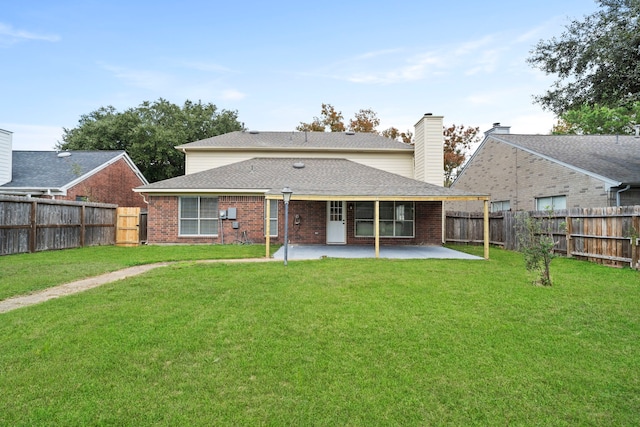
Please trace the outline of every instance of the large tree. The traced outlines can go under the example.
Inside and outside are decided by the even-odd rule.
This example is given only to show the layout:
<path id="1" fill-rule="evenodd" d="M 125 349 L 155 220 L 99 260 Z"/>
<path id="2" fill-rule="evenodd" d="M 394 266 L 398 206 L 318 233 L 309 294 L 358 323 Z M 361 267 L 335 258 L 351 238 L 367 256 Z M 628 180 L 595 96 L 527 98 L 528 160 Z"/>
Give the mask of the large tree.
<path id="1" fill-rule="evenodd" d="M 552 130 L 552 134 L 631 134 L 635 133 L 635 125 L 640 123 L 640 102 L 636 102 L 628 107 L 623 106 L 619 107 L 591 106 L 584 105 L 566 112 L 560 117 L 557 123 Z"/>
<path id="2" fill-rule="evenodd" d="M 551 88 L 543 95 L 536 97 L 536 101 L 559 116 L 570 110 L 579 109 L 584 105 L 591 106 L 595 105 L 613 108 L 623 106 L 627 107 L 640 99 L 640 0 L 596 0 L 601 9 L 581 20 L 573 20 L 559 37 L 539 42 L 532 51 L 528 61 L 531 65 L 557 77 Z"/>
<path id="3" fill-rule="evenodd" d="M 457 175 L 460 169 L 466 160 L 468 152 L 475 143 L 479 142 L 480 138 L 478 135 L 479 131 L 479 127 L 466 127 L 463 125 L 454 125 L 444 128 L 443 134 L 444 138 L 444 168 L 445 186 L 449 187 Z"/>
<path id="4" fill-rule="evenodd" d="M 90 113 L 81 116 L 77 127 L 70 129 L 63 128 L 62 142 L 57 143 L 57 149 L 68 150 L 125 150 L 148 180 L 154 182 L 184 174 L 184 156 L 173 147 L 186 143 L 242 129 L 243 125 L 237 121 L 237 111 L 219 110 L 214 104 L 208 103 L 186 101 L 182 107 L 162 99 L 152 102 L 145 101 L 137 107 L 118 112 L 113 106 L 102 107 Z"/>

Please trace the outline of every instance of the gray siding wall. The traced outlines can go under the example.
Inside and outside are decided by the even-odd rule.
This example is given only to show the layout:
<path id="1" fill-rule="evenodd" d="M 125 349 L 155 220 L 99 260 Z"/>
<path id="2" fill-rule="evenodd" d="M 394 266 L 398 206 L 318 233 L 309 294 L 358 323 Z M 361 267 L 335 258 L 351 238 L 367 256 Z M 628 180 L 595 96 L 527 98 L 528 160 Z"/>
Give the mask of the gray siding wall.
<path id="1" fill-rule="evenodd" d="M 567 195 L 567 208 L 580 207 L 604 207 L 610 205 L 610 198 L 604 182 L 509 145 L 501 143 L 489 138 L 484 142 L 452 188 L 482 193 L 487 191 L 491 196 L 491 201 L 510 201 L 511 210 L 535 210 L 535 198 L 541 197 Z M 446 203 L 445 210 L 479 211 L 483 209 L 482 202 L 464 202 Z"/>

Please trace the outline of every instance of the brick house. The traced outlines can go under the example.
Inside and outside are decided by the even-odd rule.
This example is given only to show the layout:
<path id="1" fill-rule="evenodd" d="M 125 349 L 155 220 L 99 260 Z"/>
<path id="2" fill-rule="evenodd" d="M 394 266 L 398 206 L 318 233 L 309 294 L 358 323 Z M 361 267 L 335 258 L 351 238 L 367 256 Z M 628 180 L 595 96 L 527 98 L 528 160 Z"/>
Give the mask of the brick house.
<path id="1" fill-rule="evenodd" d="M 11 151 L 10 132 L 2 131 L 0 135 L 0 194 L 49 198 L 61 200 L 77 200 L 116 204 L 120 206 L 147 208 L 143 197 L 131 189 L 149 183 L 124 151 Z"/>
<path id="2" fill-rule="evenodd" d="M 148 204 L 148 243 L 154 244 L 197 243 L 231 243 L 244 232 L 252 241 L 267 244 L 267 254 L 270 242 L 283 243 L 284 221 L 283 187 L 290 187 L 293 192 L 289 206 L 289 242 L 298 244 L 373 245 L 442 245 L 442 207 L 445 200 L 489 200 L 486 195 L 454 190 L 443 187 L 442 117 L 425 114 L 416 125 L 415 145 L 409 145 L 374 134 L 361 134 L 349 132 L 234 132 L 175 147 L 185 154 L 186 175 L 138 187 L 134 191 L 144 194 Z"/>
<path id="3" fill-rule="evenodd" d="M 548 207 L 555 209 L 619 206 L 640 204 L 640 137 L 625 135 L 522 135 L 510 134 L 509 127 L 496 123 L 493 128 L 485 133 L 485 138 L 458 176 L 451 187 L 457 190 L 491 194 L 491 211 L 509 210 L 518 211 L 544 210 Z M 446 203 L 446 210 L 477 211 L 483 209 L 479 203 L 472 201 Z"/>

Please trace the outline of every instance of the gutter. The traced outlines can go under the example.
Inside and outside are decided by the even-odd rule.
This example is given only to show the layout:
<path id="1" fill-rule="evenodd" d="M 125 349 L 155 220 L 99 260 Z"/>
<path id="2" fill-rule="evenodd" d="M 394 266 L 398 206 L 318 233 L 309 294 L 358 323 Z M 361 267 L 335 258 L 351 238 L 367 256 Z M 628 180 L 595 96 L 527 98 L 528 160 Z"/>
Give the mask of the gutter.
<path id="1" fill-rule="evenodd" d="M 67 194 L 66 190 L 60 188 L 40 187 L 0 187 L 0 194 L 5 195 L 30 196 L 39 196 L 46 195 L 54 197 L 57 196 L 66 196 Z"/>
<path id="2" fill-rule="evenodd" d="M 630 189 L 632 185 L 628 184 L 625 188 L 621 189 L 616 192 L 616 206 L 619 207 L 621 206 L 621 198 L 620 193 L 621 193 Z"/>

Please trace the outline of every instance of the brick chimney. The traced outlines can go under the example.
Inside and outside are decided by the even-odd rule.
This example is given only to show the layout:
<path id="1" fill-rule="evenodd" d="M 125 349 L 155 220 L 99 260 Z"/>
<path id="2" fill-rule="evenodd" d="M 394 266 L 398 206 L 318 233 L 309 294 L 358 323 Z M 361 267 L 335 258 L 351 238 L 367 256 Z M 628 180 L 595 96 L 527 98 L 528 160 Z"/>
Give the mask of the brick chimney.
<path id="1" fill-rule="evenodd" d="M 0 185 L 6 184 L 12 180 L 12 132 L 0 129 Z"/>
<path id="2" fill-rule="evenodd" d="M 418 180 L 440 186 L 444 186 L 444 158 L 443 147 L 444 143 L 443 132 L 443 116 L 435 116 L 430 113 L 426 113 L 415 125 L 414 142 L 414 178 Z"/>

